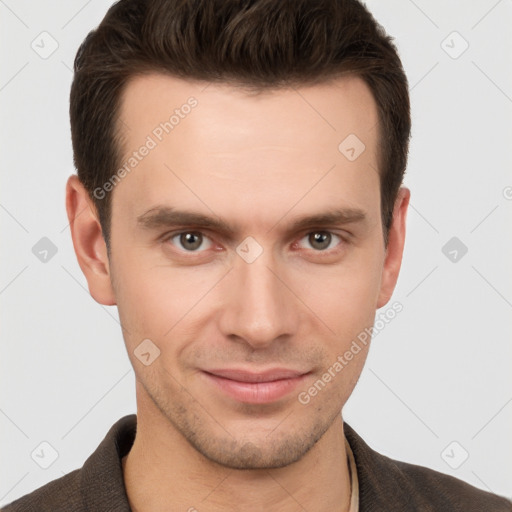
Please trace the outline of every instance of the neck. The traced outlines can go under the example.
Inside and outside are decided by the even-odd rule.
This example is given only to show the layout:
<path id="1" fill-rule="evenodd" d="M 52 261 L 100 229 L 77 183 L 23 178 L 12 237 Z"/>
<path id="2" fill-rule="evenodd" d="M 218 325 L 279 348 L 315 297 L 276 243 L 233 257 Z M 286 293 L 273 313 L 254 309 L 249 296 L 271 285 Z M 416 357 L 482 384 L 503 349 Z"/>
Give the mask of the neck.
<path id="1" fill-rule="evenodd" d="M 132 512 L 175 510 L 191 512 L 217 512 L 231 510 L 282 512 L 295 511 L 300 509 L 315 512 L 329 510 L 343 512 L 349 510 L 350 492 L 350 480 L 341 413 L 335 420 L 324 435 L 302 459 L 285 467 L 274 469 L 240 470 L 228 468 L 211 461 L 195 450 L 148 398 L 147 400 L 138 400 L 137 429 L 135 441 L 130 451 L 122 460 L 124 480 Z"/>

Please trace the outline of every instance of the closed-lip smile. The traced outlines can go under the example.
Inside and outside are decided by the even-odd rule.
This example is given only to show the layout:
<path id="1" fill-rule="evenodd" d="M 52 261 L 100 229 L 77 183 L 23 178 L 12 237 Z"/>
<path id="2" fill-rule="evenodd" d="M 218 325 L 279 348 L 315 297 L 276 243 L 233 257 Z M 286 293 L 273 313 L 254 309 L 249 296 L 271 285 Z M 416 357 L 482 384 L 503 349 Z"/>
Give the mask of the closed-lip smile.
<path id="1" fill-rule="evenodd" d="M 261 371 L 251 371 L 243 369 L 233 368 L 229 369 L 218 369 L 202 370 L 202 374 L 221 391 L 239 402 L 259 404 L 274 402 L 288 395 L 298 384 L 302 382 L 309 373 L 304 371 L 284 368 L 272 368 Z"/>

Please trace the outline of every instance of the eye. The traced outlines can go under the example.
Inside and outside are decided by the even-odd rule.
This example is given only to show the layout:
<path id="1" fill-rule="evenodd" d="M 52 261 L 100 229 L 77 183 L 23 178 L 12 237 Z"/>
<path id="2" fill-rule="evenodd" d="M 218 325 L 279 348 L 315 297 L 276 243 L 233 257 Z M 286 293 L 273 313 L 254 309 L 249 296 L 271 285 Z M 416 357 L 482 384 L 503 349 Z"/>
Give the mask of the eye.
<path id="1" fill-rule="evenodd" d="M 183 249 L 188 252 L 203 252 L 201 251 L 207 249 L 212 246 L 212 242 L 200 232 L 186 231 L 168 237 L 168 240 L 174 245 L 178 246 L 178 248 Z M 202 250 L 197 250 L 202 248 Z"/>
<path id="2" fill-rule="evenodd" d="M 308 234 L 301 239 L 298 243 L 299 247 L 304 240 L 316 251 L 325 251 L 335 246 L 331 246 L 331 242 L 336 242 L 337 238 L 338 242 L 343 241 L 341 237 L 333 233 L 326 231 L 315 231 Z"/>

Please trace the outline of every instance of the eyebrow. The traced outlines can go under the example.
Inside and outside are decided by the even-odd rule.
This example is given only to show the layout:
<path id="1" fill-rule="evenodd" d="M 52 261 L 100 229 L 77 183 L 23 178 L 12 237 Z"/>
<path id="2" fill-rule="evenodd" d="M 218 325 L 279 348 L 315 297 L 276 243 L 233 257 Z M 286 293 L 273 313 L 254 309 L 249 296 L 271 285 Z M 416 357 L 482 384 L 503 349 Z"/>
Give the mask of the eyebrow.
<path id="1" fill-rule="evenodd" d="M 167 228 L 179 226 L 192 226 L 205 229 L 216 230 L 226 235 L 233 236 L 236 234 L 237 230 L 227 222 L 218 217 L 205 215 L 197 212 L 176 209 L 171 207 L 161 206 L 157 206 L 150 209 L 143 214 L 137 217 L 137 224 L 143 228 L 150 230 L 165 227 Z M 367 220 L 366 212 L 362 209 L 349 207 L 330 209 L 326 211 L 315 214 L 304 216 L 293 220 L 287 229 L 291 231 L 298 231 L 303 229 L 329 225 L 341 225 L 357 223 L 361 223 Z M 281 218 L 269 231 L 274 227 L 281 222 Z"/>

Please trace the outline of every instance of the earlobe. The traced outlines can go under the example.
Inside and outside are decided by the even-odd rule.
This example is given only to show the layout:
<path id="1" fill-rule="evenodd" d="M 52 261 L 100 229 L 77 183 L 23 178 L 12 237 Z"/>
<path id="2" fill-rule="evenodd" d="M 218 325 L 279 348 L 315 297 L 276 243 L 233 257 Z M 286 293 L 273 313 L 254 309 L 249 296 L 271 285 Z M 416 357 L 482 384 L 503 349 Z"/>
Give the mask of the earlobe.
<path id="1" fill-rule="evenodd" d="M 378 309 L 387 304 L 391 297 L 397 282 L 402 260 L 406 231 L 406 219 L 408 207 L 410 199 L 410 190 L 405 187 L 400 187 L 395 203 L 393 214 L 393 221 L 389 233 L 388 242 L 381 282 L 381 286 L 377 306 Z"/>
<path id="2" fill-rule="evenodd" d="M 96 209 L 87 191 L 75 174 L 68 178 L 66 189 L 66 207 L 74 248 L 79 265 L 87 280 L 91 296 L 99 303 L 105 305 L 116 305 L 115 297 L 112 285 L 107 251 Z"/>

